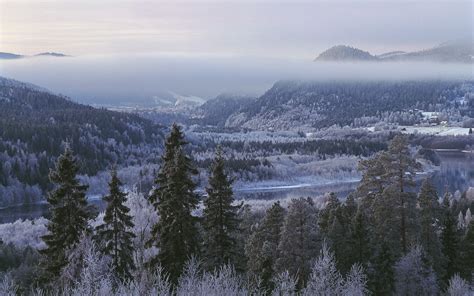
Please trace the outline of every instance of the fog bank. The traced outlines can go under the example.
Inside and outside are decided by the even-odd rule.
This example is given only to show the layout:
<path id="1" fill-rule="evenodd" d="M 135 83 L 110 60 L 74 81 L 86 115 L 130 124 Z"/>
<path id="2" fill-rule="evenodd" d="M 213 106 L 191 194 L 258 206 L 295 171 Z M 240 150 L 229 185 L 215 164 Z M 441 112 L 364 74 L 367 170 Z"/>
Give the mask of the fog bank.
<path id="1" fill-rule="evenodd" d="M 211 56 L 188 56 L 147 54 L 149 55 L 125 55 L 91 56 L 60 58 L 29 58 L 17 60 L 0 60 L 0 75 L 6 77 L 37 84 L 54 92 L 64 94 L 82 103 L 98 104 L 143 103 L 153 101 L 153 97 L 173 92 L 181 95 L 196 96 L 208 99 L 222 93 L 260 95 L 279 80 L 333 80 L 337 79 L 350 80 L 402 80 L 425 79 L 473 79 L 473 65 L 461 64 L 419 63 L 351 63 L 347 64 L 327 63 L 317 63 L 310 60 L 294 59 L 280 59 L 253 57 Z"/>

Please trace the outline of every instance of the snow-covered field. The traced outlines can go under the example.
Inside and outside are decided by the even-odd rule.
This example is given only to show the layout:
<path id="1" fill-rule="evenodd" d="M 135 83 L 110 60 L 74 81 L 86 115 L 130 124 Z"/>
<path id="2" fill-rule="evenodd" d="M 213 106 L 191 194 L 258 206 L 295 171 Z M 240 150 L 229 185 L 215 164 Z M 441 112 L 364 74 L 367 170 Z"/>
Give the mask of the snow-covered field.
<path id="1" fill-rule="evenodd" d="M 425 127 L 417 126 L 400 126 L 399 128 L 403 133 L 412 134 L 424 134 L 444 136 L 448 136 L 467 135 L 469 134 L 469 128 L 444 126 L 438 125 L 440 126 L 429 126 Z"/>
<path id="2" fill-rule="evenodd" d="M 454 126 L 448 126 L 438 125 L 436 126 L 397 126 L 396 130 L 406 134 L 422 134 L 442 136 L 448 136 L 469 135 L 469 128 L 458 127 Z M 376 132 L 378 131 L 376 127 L 372 126 L 365 129 L 370 132 Z M 393 130 L 395 127 L 393 127 L 389 130 Z"/>

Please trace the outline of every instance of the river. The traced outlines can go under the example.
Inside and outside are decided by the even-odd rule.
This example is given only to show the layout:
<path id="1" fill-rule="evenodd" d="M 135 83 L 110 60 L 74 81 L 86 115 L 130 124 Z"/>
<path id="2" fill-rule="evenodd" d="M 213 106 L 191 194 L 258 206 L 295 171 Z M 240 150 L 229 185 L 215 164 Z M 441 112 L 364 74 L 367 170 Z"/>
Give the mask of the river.
<path id="1" fill-rule="evenodd" d="M 329 192 L 335 192 L 339 197 L 344 198 L 357 187 L 358 181 L 346 180 L 340 182 L 336 181 L 330 184 L 294 183 L 275 186 L 266 186 L 247 188 L 235 188 L 235 195 L 237 199 L 253 200 L 252 199 L 264 200 L 291 198 L 296 197 L 310 197 L 319 196 Z M 474 154 L 458 151 L 437 151 L 441 161 L 440 168 L 431 174 L 432 179 L 437 188 L 440 195 L 444 195 L 446 188 L 453 193 L 457 190 L 462 192 L 470 187 L 474 187 Z M 0 209 L 0 223 L 6 223 L 14 221 L 18 219 L 29 219 L 48 215 L 48 207 L 46 203 L 41 204 L 25 205 Z M 94 198 L 89 201 L 100 209 L 104 208 L 103 202 L 100 199 Z"/>

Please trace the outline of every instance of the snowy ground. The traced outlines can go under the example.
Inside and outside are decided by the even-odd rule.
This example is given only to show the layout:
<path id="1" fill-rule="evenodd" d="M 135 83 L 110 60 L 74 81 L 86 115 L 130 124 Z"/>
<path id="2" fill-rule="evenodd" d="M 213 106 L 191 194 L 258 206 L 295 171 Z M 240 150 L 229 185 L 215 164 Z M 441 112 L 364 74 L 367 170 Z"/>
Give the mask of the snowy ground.
<path id="1" fill-rule="evenodd" d="M 412 134 L 418 134 L 416 133 L 424 134 L 444 136 L 448 136 L 467 135 L 469 134 L 469 128 L 455 127 L 444 126 L 438 125 L 440 126 L 430 126 L 426 127 L 414 126 L 400 126 L 399 128 L 403 133 Z"/>
<path id="2" fill-rule="evenodd" d="M 447 126 L 439 125 L 437 126 L 398 126 L 397 130 L 403 133 L 408 134 L 424 134 L 431 135 L 446 136 L 469 135 L 469 128 L 458 127 L 454 126 Z M 367 127 L 366 130 L 373 132 L 377 131 L 375 127 Z"/>

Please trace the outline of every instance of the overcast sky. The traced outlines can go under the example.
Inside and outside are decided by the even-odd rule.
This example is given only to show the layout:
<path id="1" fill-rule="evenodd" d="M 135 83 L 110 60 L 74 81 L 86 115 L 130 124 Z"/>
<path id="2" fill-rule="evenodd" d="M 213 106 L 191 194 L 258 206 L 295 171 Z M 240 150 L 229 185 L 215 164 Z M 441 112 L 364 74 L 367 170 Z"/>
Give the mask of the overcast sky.
<path id="1" fill-rule="evenodd" d="M 345 44 L 361 48 L 376 54 L 393 50 L 413 50 L 431 47 L 445 41 L 472 38 L 473 26 L 473 12 L 472 1 L 451 0 L 447 1 L 425 0 L 410 1 L 398 0 L 386 0 L 370 1 L 364 0 L 346 1 L 336 0 L 299 2 L 295 1 L 239 1 L 221 0 L 213 2 L 200 0 L 182 1 L 83 0 L 79 1 L 67 0 L 0 0 L 0 51 L 24 54 L 52 51 L 75 55 L 109 54 L 114 53 L 168 53 L 172 55 L 209 55 L 224 56 L 243 55 L 277 57 L 311 58 L 332 45 Z"/>

